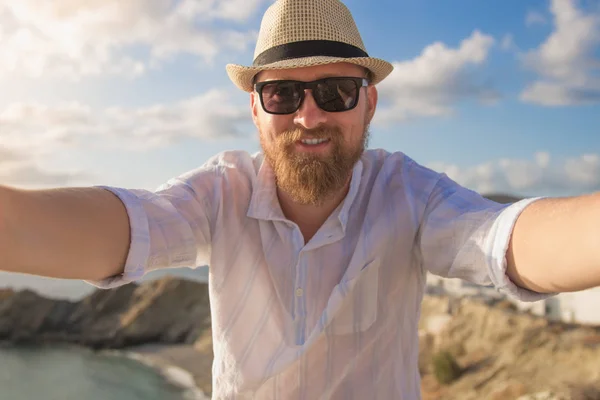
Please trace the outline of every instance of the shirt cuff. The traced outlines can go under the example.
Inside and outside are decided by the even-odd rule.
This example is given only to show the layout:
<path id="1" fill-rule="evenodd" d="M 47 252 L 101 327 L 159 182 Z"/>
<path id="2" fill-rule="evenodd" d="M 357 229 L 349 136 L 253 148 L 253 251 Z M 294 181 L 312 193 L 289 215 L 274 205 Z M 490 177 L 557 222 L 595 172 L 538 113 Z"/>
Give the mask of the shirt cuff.
<path id="1" fill-rule="evenodd" d="M 522 200 L 514 203 L 503 210 L 492 226 L 491 233 L 488 237 L 488 246 L 491 250 L 489 257 L 488 263 L 490 270 L 490 277 L 495 287 L 501 292 L 517 300 L 525 302 L 534 302 L 543 300 L 559 294 L 557 293 L 539 293 L 526 289 L 515 284 L 506 273 L 507 267 L 506 255 L 514 227 L 517 219 L 526 207 L 537 201 L 542 199 L 542 197 L 536 197 Z"/>
<path id="2" fill-rule="evenodd" d="M 146 266 L 148 263 L 150 244 L 149 226 L 147 216 L 142 203 L 133 190 L 124 189 L 105 186 L 95 186 L 109 191 L 116 195 L 123 203 L 126 209 L 129 218 L 130 232 L 130 245 L 123 273 L 100 281 L 94 281 L 86 280 L 86 282 L 100 289 L 109 289 L 121 286 L 138 280 L 142 278 L 146 272 Z"/>

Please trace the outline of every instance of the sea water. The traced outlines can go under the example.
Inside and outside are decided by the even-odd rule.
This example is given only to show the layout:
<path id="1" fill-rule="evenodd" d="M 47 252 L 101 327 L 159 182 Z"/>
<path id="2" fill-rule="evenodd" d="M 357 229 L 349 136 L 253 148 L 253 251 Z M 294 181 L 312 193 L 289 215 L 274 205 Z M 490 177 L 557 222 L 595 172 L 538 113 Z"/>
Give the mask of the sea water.
<path id="1" fill-rule="evenodd" d="M 185 390 L 170 383 L 156 370 L 126 357 L 113 354 L 96 353 L 90 350 L 70 347 L 0 347 L 0 400 L 97 400 L 155 400 L 181 400 L 186 398 Z"/>
<path id="2" fill-rule="evenodd" d="M 179 372 L 167 370 L 167 376 L 162 375 L 158 370 L 117 352 L 94 352 L 87 349 L 63 346 L 43 347 L 4 347 L 0 345 L 0 400 L 142 400 L 184 400 L 201 398 L 196 391 L 184 388 L 186 380 L 176 376 Z M 35 291 L 44 296 L 63 299 L 78 300 L 96 290 L 88 284 L 79 281 L 66 281 L 0 272 L 0 287 L 11 287 L 19 290 L 27 288 Z M 203 282 L 207 282 L 208 272 L 207 268 L 158 271 L 144 278 L 143 282 L 167 275 Z M 173 380 L 184 385 L 174 385 Z"/>

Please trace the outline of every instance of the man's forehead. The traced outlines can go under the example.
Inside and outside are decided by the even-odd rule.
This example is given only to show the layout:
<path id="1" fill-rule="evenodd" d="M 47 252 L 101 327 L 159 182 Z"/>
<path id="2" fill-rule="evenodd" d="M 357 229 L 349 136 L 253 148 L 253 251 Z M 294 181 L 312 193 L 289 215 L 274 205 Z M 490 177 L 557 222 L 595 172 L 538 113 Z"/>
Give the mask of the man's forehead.
<path id="1" fill-rule="evenodd" d="M 341 76 L 349 76 L 364 77 L 366 74 L 366 70 L 362 67 L 347 63 L 339 63 L 333 64 L 299 68 L 266 70 L 262 71 L 256 76 L 255 81 L 278 80 L 296 80 L 307 81 L 330 77 Z"/>

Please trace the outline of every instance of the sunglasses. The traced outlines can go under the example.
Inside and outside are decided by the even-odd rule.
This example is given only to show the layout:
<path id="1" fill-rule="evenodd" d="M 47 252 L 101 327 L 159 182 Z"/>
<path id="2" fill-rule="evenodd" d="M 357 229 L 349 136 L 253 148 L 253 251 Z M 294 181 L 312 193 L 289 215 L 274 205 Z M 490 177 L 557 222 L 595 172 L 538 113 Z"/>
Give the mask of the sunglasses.
<path id="1" fill-rule="evenodd" d="M 259 95 L 264 111 L 270 114 L 283 115 L 295 113 L 301 106 L 305 98 L 305 90 L 310 89 L 313 97 L 319 108 L 327 112 L 342 112 L 354 109 L 358 103 L 360 89 L 369 85 L 368 80 L 364 78 L 348 77 L 331 77 L 309 82 L 289 80 L 281 80 L 260 82 L 255 84 L 255 90 Z"/>

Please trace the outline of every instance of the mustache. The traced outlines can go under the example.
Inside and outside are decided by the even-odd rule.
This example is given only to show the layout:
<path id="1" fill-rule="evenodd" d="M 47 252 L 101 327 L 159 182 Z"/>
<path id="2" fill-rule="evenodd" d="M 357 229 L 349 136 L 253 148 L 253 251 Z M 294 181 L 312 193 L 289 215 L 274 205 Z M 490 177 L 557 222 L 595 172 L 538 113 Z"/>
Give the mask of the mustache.
<path id="1" fill-rule="evenodd" d="M 317 139 L 321 139 L 328 138 L 332 140 L 336 140 L 342 136 L 341 128 L 335 127 L 321 127 L 319 128 L 311 129 L 295 128 L 285 131 L 281 133 L 280 138 L 283 142 L 288 143 L 294 143 L 303 138 L 308 137 Z"/>

